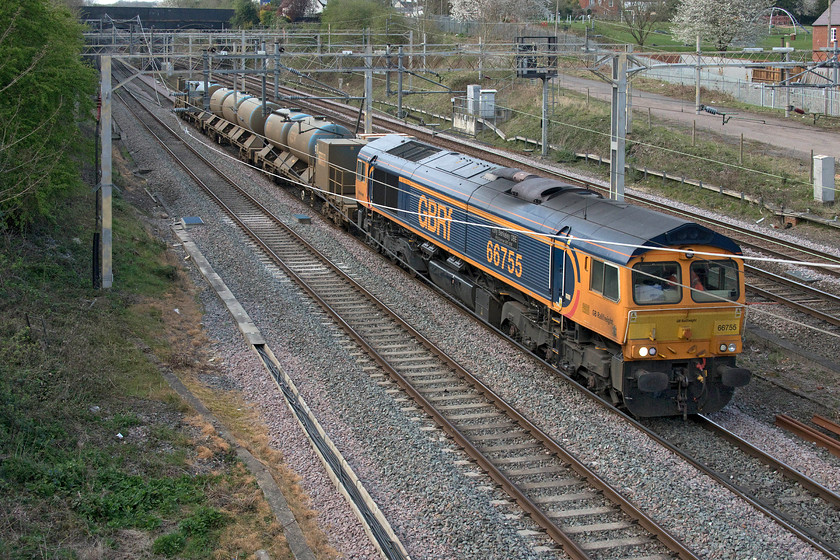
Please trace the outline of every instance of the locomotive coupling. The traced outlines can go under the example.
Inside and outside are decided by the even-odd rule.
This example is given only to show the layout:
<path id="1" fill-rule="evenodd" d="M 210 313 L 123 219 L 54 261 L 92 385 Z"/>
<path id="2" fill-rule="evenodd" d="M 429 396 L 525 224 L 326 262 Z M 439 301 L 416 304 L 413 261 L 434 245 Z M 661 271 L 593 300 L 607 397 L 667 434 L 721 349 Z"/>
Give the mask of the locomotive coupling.
<path id="1" fill-rule="evenodd" d="M 751 371 L 744 368 L 740 368 L 722 364 L 716 368 L 717 372 L 721 377 L 721 381 L 724 386 L 733 388 L 746 386 L 750 382 L 751 376 Z"/>

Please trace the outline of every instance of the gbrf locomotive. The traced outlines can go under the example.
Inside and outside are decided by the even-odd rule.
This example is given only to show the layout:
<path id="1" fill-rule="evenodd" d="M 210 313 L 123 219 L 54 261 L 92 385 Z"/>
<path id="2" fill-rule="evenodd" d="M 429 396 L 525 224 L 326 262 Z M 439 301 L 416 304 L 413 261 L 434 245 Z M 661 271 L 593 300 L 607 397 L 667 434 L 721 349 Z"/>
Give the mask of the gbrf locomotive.
<path id="1" fill-rule="evenodd" d="M 229 126 L 222 123 L 224 104 L 217 104 L 213 115 L 201 112 L 183 112 L 206 130 L 239 146 L 244 156 L 266 169 L 311 186 L 312 196 L 323 201 L 333 219 L 356 224 L 386 252 L 397 257 L 476 313 L 482 319 L 506 332 L 546 360 L 564 368 L 590 388 L 639 417 L 681 415 L 717 412 L 731 400 L 734 389 L 750 382 L 750 371 L 736 366 L 735 359 L 741 351 L 745 316 L 743 270 L 740 247 L 732 240 L 701 225 L 636 206 L 609 200 L 593 191 L 445 150 L 399 134 L 354 139 L 346 129 L 283 109 L 254 117 L 258 102 L 236 101 L 248 113 Z"/>

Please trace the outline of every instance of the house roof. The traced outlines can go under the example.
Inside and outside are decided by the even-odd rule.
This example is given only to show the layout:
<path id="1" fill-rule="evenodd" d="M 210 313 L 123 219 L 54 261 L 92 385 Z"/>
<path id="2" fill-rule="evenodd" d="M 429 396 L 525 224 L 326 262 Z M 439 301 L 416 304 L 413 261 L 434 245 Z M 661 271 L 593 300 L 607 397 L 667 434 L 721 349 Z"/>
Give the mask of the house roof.
<path id="1" fill-rule="evenodd" d="M 840 4 L 837 6 L 833 6 L 834 2 L 832 2 L 830 7 L 831 11 L 831 25 L 840 25 Z M 827 26 L 829 18 L 829 9 L 827 9 L 813 22 L 812 26 Z"/>

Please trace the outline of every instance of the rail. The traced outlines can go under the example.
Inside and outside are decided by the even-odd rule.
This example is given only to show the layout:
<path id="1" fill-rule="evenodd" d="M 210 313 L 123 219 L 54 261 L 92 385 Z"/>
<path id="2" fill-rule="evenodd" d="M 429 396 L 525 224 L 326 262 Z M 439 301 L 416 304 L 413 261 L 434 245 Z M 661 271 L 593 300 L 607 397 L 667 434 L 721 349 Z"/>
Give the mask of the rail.
<path id="1" fill-rule="evenodd" d="M 835 456 L 840 457 L 840 442 L 797 420 L 787 415 L 776 415 L 775 421 L 776 425 L 806 440 L 826 449 Z"/>

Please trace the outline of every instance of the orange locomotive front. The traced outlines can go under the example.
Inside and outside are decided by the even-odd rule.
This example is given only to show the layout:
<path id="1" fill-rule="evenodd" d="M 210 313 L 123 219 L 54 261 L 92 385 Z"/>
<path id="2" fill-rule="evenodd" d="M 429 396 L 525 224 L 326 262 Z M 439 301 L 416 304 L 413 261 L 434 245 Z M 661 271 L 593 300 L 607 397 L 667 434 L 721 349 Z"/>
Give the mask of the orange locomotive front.
<path id="1" fill-rule="evenodd" d="M 742 351 L 742 334 L 745 317 L 742 260 L 716 247 L 692 246 L 650 250 L 619 266 L 587 255 L 577 260 L 581 263 L 579 301 L 561 310 L 566 319 L 601 336 L 602 348 L 580 354 L 591 363 L 580 363 L 589 371 L 603 372 L 601 378 L 592 376 L 588 381 L 593 388 L 620 393 L 627 408 L 639 417 L 660 414 L 664 401 L 673 402 L 674 411 L 682 414 L 717 411 L 729 401 L 734 389 L 749 382 L 750 372 L 735 366 L 735 356 Z M 596 367 L 600 358 L 602 367 Z"/>

